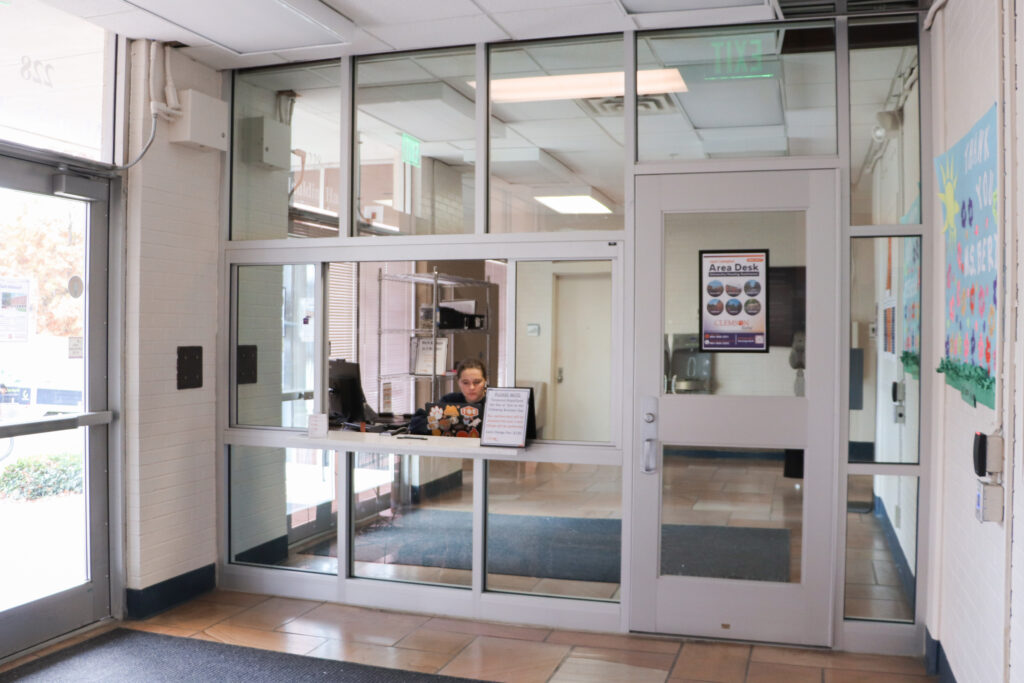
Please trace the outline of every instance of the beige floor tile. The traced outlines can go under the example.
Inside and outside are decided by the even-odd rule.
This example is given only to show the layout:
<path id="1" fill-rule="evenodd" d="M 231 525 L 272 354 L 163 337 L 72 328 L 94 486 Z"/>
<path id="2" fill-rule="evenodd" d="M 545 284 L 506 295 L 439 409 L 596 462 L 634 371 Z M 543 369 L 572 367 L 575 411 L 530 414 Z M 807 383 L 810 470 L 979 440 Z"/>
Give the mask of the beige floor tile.
<path id="1" fill-rule="evenodd" d="M 875 583 L 875 576 L 873 568 L 869 562 L 861 559 L 856 561 L 848 561 L 846 568 L 846 580 L 850 582 L 861 584 L 871 584 Z"/>
<path id="2" fill-rule="evenodd" d="M 386 646 L 393 645 L 430 620 L 430 617 L 380 611 L 329 603 L 320 606 L 281 626 L 276 630 L 286 632 L 340 640 L 346 640 Z"/>
<path id="3" fill-rule="evenodd" d="M 675 661 L 676 653 L 667 653 L 647 652 L 610 648 L 574 646 L 570 653 L 570 657 L 592 659 L 609 662 L 613 662 L 641 668 L 662 670 L 667 674 L 671 669 Z"/>
<path id="4" fill-rule="evenodd" d="M 553 683 L 618 683 L 626 680 L 632 683 L 663 683 L 666 679 L 669 671 L 662 669 L 650 669 L 612 661 L 607 661 L 570 655 L 558 668 L 555 674 L 549 680 Z"/>
<path id="5" fill-rule="evenodd" d="M 937 677 L 920 676 L 914 675 L 842 670 L 825 670 L 824 683 L 924 683 L 938 681 Z"/>
<path id="6" fill-rule="evenodd" d="M 198 630 L 182 628 L 174 626 L 150 623 L 150 622 L 127 621 L 122 623 L 122 627 L 129 629 L 179 637 L 188 637 L 196 634 Z"/>
<path id="7" fill-rule="evenodd" d="M 207 602 L 193 601 L 147 619 L 145 623 L 173 626 L 191 631 L 202 630 L 234 615 L 245 610 L 247 607 L 236 605 L 227 605 Z"/>
<path id="8" fill-rule="evenodd" d="M 718 683 L 744 683 L 751 648 L 747 645 L 716 643 L 686 642 L 683 646 L 670 677 L 671 680 L 684 679 L 693 679 Z"/>
<path id="9" fill-rule="evenodd" d="M 674 656 L 679 650 L 681 643 L 665 639 L 648 638 L 626 635 L 576 631 L 564 631 L 556 630 L 549 635 L 546 642 L 588 648 L 593 650 L 597 648 L 623 650 L 641 653 L 656 653 Z"/>
<path id="10" fill-rule="evenodd" d="M 475 639 L 438 673 L 443 675 L 476 678 L 492 681 L 522 683 L 543 682 L 549 679 L 571 649 L 567 646 L 494 637 L 482 636 Z"/>
<path id="11" fill-rule="evenodd" d="M 434 673 L 451 660 L 452 654 L 382 646 L 365 643 L 335 640 L 331 639 L 307 654 L 311 656 L 383 667 L 428 673 Z"/>
<path id="12" fill-rule="evenodd" d="M 248 607 L 252 607 L 269 599 L 267 595 L 249 593 L 219 589 L 215 589 L 196 598 L 196 601 L 217 603 L 231 605 L 238 605 Z"/>
<path id="13" fill-rule="evenodd" d="M 426 628 L 482 636 L 532 641 L 544 641 L 551 633 L 551 629 L 528 627 L 487 622 L 471 621 L 436 617 L 427 621 Z"/>
<path id="14" fill-rule="evenodd" d="M 203 631 L 199 631 L 188 637 L 193 639 L 206 641 L 211 642 L 223 642 L 207 634 Z"/>
<path id="15" fill-rule="evenodd" d="M 322 602 L 275 597 L 267 600 L 245 610 L 227 619 L 221 623 L 256 629 L 273 630 L 279 626 L 309 611 L 322 604 Z"/>
<path id="16" fill-rule="evenodd" d="M 824 670 L 819 667 L 807 667 L 783 664 L 760 662 L 750 662 L 745 683 L 821 683 Z"/>
<path id="17" fill-rule="evenodd" d="M 224 643 L 261 649 L 304 655 L 323 644 L 326 639 L 311 636 L 254 629 L 226 624 L 217 624 L 204 630 L 206 634 Z"/>
<path id="18" fill-rule="evenodd" d="M 804 666 L 820 667 L 828 669 L 845 669 L 857 671 L 897 673 L 915 675 L 925 675 L 924 661 L 919 658 L 835 652 L 820 650 L 766 646 L 755 646 L 751 656 L 751 661 L 781 663 Z"/>
<path id="19" fill-rule="evenodd" d="M 397 643 L 395 647 L 453 655 L 465 647 L 475 636 L 468 634 L 437 630 L 426 628 L 418 628 Z"/>
<path id="20" fill-rule="evenodd" d="M 886 560 L 874 560 L 873 565 L 877 584 L 881 585 L 896 586 L 900 584 L 899 576 L 894 563 Z"/>

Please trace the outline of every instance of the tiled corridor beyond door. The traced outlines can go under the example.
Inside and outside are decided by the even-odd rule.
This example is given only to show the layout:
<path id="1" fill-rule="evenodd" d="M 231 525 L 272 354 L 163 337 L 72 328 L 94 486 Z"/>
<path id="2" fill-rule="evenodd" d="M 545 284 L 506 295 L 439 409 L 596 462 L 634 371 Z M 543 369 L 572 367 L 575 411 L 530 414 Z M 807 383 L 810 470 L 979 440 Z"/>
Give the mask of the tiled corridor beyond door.
<path id="1" fill-rule="evenodd" d="M 240 593 L 217 590 L 148 620 L 119 624 L 129 628 L 271 650 L 407 670 L 498 681 L 523 682 L 563 681 L 640 683 L 650 681 L 738 683 L 923 683 L 937 679 L 925 676 L 923 661 L 914 658 L 864 655 L 795 648 L 554 630 L 366 609 L 336 604 Z M 1 666 L 0 672 L 99 633 L 95 631 Z"/>

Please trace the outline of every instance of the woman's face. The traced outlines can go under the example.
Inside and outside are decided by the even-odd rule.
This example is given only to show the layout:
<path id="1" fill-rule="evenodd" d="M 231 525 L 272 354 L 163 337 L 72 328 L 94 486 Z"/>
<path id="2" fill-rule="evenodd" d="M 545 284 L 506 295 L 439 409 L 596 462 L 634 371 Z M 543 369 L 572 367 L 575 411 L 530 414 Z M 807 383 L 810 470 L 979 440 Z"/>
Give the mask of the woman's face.
<path id="1" fill-rule="evenodd" d="M 486 382 L 481 371 L 476 368 L 466 368 L 459 376 L 458 382 L 460 391 L 464 396 L 467 402 L 478 402 L 482 400 L 486 389 Z"/>

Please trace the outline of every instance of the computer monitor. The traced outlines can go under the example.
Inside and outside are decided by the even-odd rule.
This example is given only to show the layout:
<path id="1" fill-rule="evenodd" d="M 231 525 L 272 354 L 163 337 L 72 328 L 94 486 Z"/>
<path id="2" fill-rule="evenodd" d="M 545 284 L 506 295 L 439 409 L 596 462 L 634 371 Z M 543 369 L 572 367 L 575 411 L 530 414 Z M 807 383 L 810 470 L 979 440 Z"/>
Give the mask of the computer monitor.
<path id="1" fill-rule="evenodd" d="M 361 383 L 359 364 L 341 359 L 329 359 L 329 377 L 330 419 L 335 420 L 339 419 L 349 422 L 361 422 L 366 419 L 365 408 L 366 402 Z"/>

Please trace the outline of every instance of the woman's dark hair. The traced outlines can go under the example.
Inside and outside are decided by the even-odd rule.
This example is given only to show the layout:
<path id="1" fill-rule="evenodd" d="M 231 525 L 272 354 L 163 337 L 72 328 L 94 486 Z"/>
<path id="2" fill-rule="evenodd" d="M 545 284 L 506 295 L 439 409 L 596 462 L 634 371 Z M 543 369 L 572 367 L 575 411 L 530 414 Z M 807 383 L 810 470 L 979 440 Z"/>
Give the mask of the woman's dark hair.
<path id="1" fill-rule="evenodd" d="M 481 373 L 485 381 L 488 379 L 486 367 L 480 360 L 473 358 L 468 358 L 463 360 L 457 365 L 456 374 L 457 379 L 460 378 L 464 370 L 469 369 L 478 369 Z"/>

